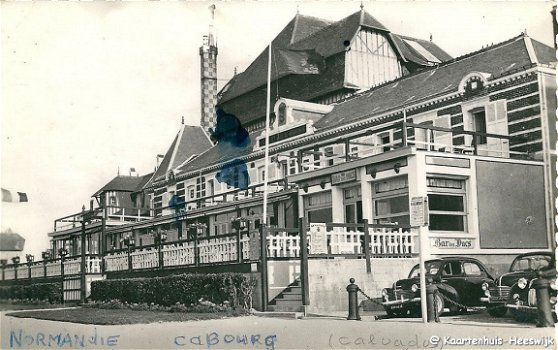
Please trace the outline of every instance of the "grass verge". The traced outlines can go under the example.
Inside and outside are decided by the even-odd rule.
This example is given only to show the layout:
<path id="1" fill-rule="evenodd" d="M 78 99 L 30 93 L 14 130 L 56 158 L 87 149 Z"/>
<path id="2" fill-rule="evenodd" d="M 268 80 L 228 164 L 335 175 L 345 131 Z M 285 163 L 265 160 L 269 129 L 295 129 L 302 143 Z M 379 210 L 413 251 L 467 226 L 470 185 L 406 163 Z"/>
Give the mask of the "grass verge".
<path id="1" fill-rule="evenodd" d="M 8 311 L 23 310 L 46 309 L 53 309 L 67 307 L 70 305 L 52 304 L 18 304 L 4 303 L 0 303 L 0 311 Z"/>
<path id="2" fill-rule="evenodd" d="M 31 318 L 85 324 L 108 325 L 143 324 L 161 322 L 174 322 L 195 321 L 213 319 L 219 319 L 244 316 L 247 314 L 243 311 L 234 311 L 218 313 L 176 313 L 149 311 L 141 311 L 121 309 L 80 308 L 71 309 L 58 309 L 39 311 L 31 311 L 13 312 L 6 315 L 10 316 L 24 318 Z"/>

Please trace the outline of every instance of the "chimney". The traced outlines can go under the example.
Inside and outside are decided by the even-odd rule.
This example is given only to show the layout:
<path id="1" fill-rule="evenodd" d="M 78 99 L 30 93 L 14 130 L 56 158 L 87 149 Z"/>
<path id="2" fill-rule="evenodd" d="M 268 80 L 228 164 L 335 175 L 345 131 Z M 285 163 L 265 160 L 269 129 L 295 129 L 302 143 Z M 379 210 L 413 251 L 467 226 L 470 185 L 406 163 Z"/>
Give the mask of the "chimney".
<path id="1" fill-rule="evenodd" d="M 211 18 L 208 35 L 203 35 L 203 43 L 199 50 L 200 55 L 201 71 L 201 127 L 208 132 L 210 128 L 214 128 L 216 123 L 215 108 L 217 97 L 217 56 L 218 52 L 214 35 L 214 26 L 213 28 L 215 5 L 211 5 L 209 8 L 211 12 Z"/>

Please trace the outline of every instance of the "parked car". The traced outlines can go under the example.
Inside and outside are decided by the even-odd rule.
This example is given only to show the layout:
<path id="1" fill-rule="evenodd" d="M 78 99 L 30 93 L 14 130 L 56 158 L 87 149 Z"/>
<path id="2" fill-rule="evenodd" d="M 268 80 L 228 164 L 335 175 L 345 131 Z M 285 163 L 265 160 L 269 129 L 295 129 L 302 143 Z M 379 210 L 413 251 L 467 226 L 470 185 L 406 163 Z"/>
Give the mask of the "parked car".
<path id="1" fill-rule="evenodd" d="M 482 303 L 486 306 L 489 314 L 496 317 L 503 317 L 507 312 L 506 303 L 510 302 L 510 289 L 520 281 L 519 286 L 526 286 L 526 283 L 537 276 L 537 270 L 550 267 L 553 259 L 553 254 L 550 252 L 535 252 L 518 255 L 511 264 L 508 272 L 503 274 L 494 280 L 483 283 L 482 287 L 484 295 L 481 299 Z M 522 291 L 522 288 L 516 287 Z"/>
<path id="2" fill-rule="evenodd" d="M 511 288 L 506 306 L 516 321 L 528 321 L 536 318 L 537 314 L 537 302 L 536 291 L 533 287 L 533 282 L 538 278 L 545 278 L 549 280 L 550 284 L 549 288 L 550 302 L 550 307 L 556 320 L 556 316 L 554 308 L 557 301 L 557 290 L 556 279 L 557 277 L 555 259 L 553 253 L 547 253 L 548 260 L 531 261 L 533 269 L 530 274 L 525 277 L 521 277 Z"/>
<path id="3" fill-rule="evenodd" d="M 452 312 L 466 312 L 466 306 L 480 306 L 482 293 L 481 285 L 488 281 L 493 281 L 485 266 L 479 261 L 473 258 L 465 257 L 443 257 L 443 258 L 425 261 L 426 278 L 432 278 L 433 282 L 438 288 L 440 294 L 458 304 L 447 301 L 440 295 L 435 295 L 438 315 L 442 315 L 446 307 Z M 407 279 L 398 280 L 394 283 L 392 288 L 387 288 L 382 291 L 384 309 L 389 316 L 420 315 L 420 297 L 419 264 L 412 268 Z"/>

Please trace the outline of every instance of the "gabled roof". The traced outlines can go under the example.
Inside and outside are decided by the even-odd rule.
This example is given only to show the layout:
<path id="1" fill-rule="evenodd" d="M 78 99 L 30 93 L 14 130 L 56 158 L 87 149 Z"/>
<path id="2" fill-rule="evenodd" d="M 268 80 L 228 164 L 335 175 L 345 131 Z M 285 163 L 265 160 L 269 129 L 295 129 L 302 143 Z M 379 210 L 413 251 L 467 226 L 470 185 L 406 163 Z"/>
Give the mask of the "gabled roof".
<path id="1" fill-rule="evenodd" d="M 156 181 L 165 177 L 168 171 L 174 170 L 183 164 L 193 159 L 213 146 L 213 144 L 201 126 L 189 126 L 183 124 L 165 155 L 160 165 L 149 180 L 144 184 L 143 188 L 148 188 Z"/>
<path id="2" fill-rule="evenodd" d="M 290 48 L 299 50 L 306 49 L 315 49 L 321 56 L 328 57 L 346 50 L 345 41 L 351 41 L 361 26 L 364 26 L 386 32 L 388 32 L 387 28 L 369 14 L 363 10 L 357 12 L 326 27 L 303 40 L 297 42 L 291 45 Z"/>
<path id="3" fill-rule="evenodd" d="M 411 61 L 419 65 L 426 65 L 428 60 L 422 55 L 405 44 L 404 40 L 412 41 L 420 44 L 430 54 L 436 57 L 441 61 L 452 59 L 449 55 L 433 43 L 428 41 L 407 37 L 392 35 L 386 27 L 368 13 L 362 9 L 336 22 L 331 22 L 313 17 L 297 14 L 275 38 L 272 42 L 272 58 L 275 62 L 272 74 L 272 80 L 276 80 L 291 73 L 279 58 L 278 50 L 314 50 L 325 59 L 346 50 L 345 42 L 353 39 L 361 27 L 370 28 L 377 31 L 383 32 L 392 39 L 394 45 L 404 61 Z M 266 84 L 268 53 L 268 46 L 262 53 L 255 59 L 245 71 L 233 77 L 223 88 L 219 93 L 219 104 L 223 104 L 237 97 L 249 92 Z M 340 77 L 340 81 L 331 84 L 343 87 L 344 77 Z"/>
<path id="4" fill-rule="evenodd" d="M 234 76 L 224 88 L 220 91 L 220 103 L 225 102 L 266 83 L 267 72 L 268 50 L 268 46 L 260 54 L 248 67 L 245 71 Z M 287 48 L 293 43 L 302 40 L 312 34 L 331 24 L 332 22 L 314 17 L 297 14 L 272 41 L 271 45 L 273 50 L 273 57 L 279 57 L 278 50 Z M 277 67 L 278 71 L 274 73 L 274 77 L 281 76 L 285 73 Z"/>
<path id="5" fill-rule="evenodd" d="M 336 105 L 332 111 L 313 125 L 319 129 L 330 128 L 387 112 L 437 95 L 450 93 L 458 90 L 459 83 L 466 74 L 475 71 L 491 74 L 493 76 L 499 76 L 532 64 L 522 34 L 508 41 L 489 47 L 468 55 L 446 62 L 435 68 L 410 75 L 371 89 Z"/>
<path id="6" fill-rule="evenodd" d="M 0 251 L 22 251 L 25 243 L 25 239 L 20 235 L 16 233 L 6 232 L 2 232 L 0 235 Z"/>
<path id="7" fill-rule="evenodd" d="M 152 174 L 148 174 L 143 176 L 134 176 L 118 175 L 94 194 L 93 197 L 97 197 L 99 195 L 104 192 L 110 191 L 129 192 L 134 192 L 136 191 L 151 178 Z"/>

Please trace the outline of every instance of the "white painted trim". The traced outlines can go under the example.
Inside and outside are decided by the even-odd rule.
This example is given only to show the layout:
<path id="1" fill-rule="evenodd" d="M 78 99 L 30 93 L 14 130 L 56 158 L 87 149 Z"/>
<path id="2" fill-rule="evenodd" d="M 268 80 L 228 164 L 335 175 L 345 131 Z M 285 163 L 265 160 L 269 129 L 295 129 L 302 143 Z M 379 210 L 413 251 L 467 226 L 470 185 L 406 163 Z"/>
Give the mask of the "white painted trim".
<path id="1" fill-rule="evenodd" d="M 529 56 L 532 63 L 539 64 L 538 58 L 537 57 L 532 43 L 531 38 L 526 35 L 523 38 Z"/>

